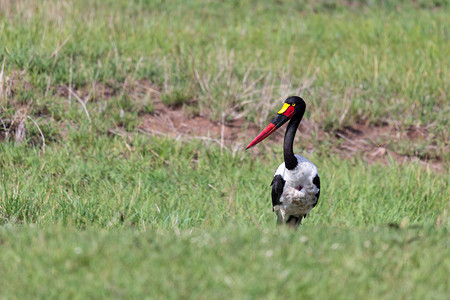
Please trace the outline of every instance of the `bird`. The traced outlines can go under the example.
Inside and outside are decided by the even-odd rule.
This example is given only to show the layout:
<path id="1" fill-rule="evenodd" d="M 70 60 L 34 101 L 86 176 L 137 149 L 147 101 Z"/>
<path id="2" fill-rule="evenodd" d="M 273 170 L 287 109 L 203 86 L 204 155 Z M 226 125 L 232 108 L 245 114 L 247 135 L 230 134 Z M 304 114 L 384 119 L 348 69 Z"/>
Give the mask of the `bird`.
<path id="1" fill-rule="evenodd" d="M 283 106 L 271 123 L 266 127 L 262 131 L 245 149 L 249 149 L 262 141 L 278 129 L 289 120 L 289 123 L 285 133 L 283 147 L 284 161 L 276 170 L 271 184 L 272 190 L 271 194 L 273 211 L 276 212 L 277 224 L 286 224 L 291 227 L 296 228 L 300 227 L 302 221 L 307 215 L 317 204 L 320 194 L 320 180 L 317 168 L 313 163 L 306 158 L 300 155 L 294 155 L 293 148 L 293 144 L 296 132 L 306 110 L 306 103 L 301 97 L 295 96 L 289 96 L 284 102 Z"/>

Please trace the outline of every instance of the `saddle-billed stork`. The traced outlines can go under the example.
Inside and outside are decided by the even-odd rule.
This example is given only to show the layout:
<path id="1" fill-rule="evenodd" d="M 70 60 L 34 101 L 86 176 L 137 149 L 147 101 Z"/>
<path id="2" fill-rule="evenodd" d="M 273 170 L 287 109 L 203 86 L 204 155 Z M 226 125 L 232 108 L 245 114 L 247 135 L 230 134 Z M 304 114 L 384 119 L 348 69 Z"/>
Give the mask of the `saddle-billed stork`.
<path id="1" fill-rule="evenodd" d="M 320 181 L 317 169 L 315 165 L 303 156 L 293 154 L 293 142 L 298 127 L 303 117 L 306 107 L 304 100 L 297 96 L 291 96 L 286 99 L 283 106 L 271 123 L 248 145 L 246 149 L 250 148 L 262 141 L 288 121 L 290 120 L 285 134 L 283 147 L 284 157 L 284 162 L 277 169 L 271 184 L 272 188 L 272 199 L 273 209 L 276 213 L 278 223 L 285 223 L 293 227 L 299 227 L 303 219 L 317 203 L 320 195 Z"/>

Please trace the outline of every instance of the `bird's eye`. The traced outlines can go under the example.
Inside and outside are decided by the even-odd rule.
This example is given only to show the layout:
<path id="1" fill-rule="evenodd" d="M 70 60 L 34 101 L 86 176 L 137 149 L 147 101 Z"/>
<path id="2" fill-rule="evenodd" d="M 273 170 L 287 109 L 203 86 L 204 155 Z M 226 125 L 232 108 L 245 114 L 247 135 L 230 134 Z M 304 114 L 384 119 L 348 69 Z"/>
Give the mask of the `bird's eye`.
<path id="1" fill-rule="evenodd" d="M 295 107 L 295 105 L 297 104 L 294 103 L 294 104 L 291 105 Z"/>

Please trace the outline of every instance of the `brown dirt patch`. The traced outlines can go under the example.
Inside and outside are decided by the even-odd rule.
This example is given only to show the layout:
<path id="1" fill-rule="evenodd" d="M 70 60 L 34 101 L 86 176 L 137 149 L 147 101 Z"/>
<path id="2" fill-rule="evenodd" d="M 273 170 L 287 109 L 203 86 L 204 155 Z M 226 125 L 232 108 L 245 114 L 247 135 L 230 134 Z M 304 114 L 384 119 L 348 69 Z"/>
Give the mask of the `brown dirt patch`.
<path id="1" fill-rule="evenodd" d="M 325 132 L 315 123 L 308 120 L 303 120 L 300 126 L 300 132 L 308 132 L 312 134 L 301 134 L 301 141 L 307 153 L 313 151 L 318 145 L 326 140 L 331 141 L 334 146 L 333 151 L 345 158 L 349 158 L 359 155 L 370 163 L 379 161 L 388 163 L 390 158 L 400 162 L 420 161 L 436 170 L 444 170 L 439 157 L 424 156 L 399 153 L 396 149 L 396 143 L 407 140 L 412 142 L 427 139 L 427 128 L 415 127 L 407 128 L 403 130 L 387 124 L 372 126 L 362 123 L 332 132 Z M 206 116 L 201 115 L 191 116 L 181 107 L 167 107 L 161 103 L 157 103 L 153 114 L 143 115 L 139 131 L 155 135 L 161 135 L 177 139 L 199 139 L 218 144 L 230 150 L 236 151 L 244 148 L 262 129 L 258 126 L 240 119 L 229 121 L 212 121 Z M 281 143 L 284 135 L 284 129 L 274 133 L 270 138 L 274 143 Z M 260 149 L 253 152 L 259 153 Z"/>
<path id="2" fill-rule="evenodd" d="M 360 154 L 369 162 L 381 161 L 387 163 L 390 158 L 402 163 L 406 163 L 412 161 L 418 161 L 437 170 L 443 170 L 441 158 L 434 153 L 435 148 L 435 143 L 425 147 L 422 152 L 405 153 L 408 144 L 413 145 L 419 142 L 422 144 L 428 139 L 428 133 L 426 128 L 420 127 L 409 127 L 404 129 L 393 126 L 386 123 L 378 126 L 371 126 L 363 123 L 358 124 L 335 131 L 335 137 L 338 142 L 337 148 L 339 153 L 344 157 L 348 158 Z"/>
<path id="3" fill-rule="evenodd" d="M 168 107 L 157 101 L 154 107 L 155 112 L 152 114 L 146 114 L 142 116 L 142 121 L 139 130 L 145 132 L 156 135 L 164 135 L 172 138 L 197 139 L 208 141 L 212 143 L 216 143 L 224 147 L 231 147 L 235 148 L 243 145 L 243 143 L 259 133 L 259 129 L 256 125 L 246 122 L 242 119 L 227 121 L 224 120 L 217 122 L 211 120 L 207 117 L 202 115 L 197 115 L 189 116 L 190 114 L 185 111 L 182 106 L 174 107 Z"/>
<path id="4" fill-rule="evenodd" d="M 151 134 L 162 135 L 177 139 L 200 139 L 210 143 L 215 143 L 230 151 L 242 150 L 263 128 L 242 119 L 212 121 L 209 117 L 209 113 L 197 115 L 192 112 L 192 106 L 180 106 L 168 107 L 160 102 L 160 89 L 153 83 L 145 78 L 140 80 L 126 80 L 120 83 L 113 81 L 104 83 L 96 82 L 79 87 L 71 87 L 64 85 L 51 87 L 50 92 L 59 97 L 76 99 L 85 104 L 90 101 L 108 101 L 115 97 L 126 95 L 137 102 L 149 98 L 154 105 L 154 113 L 150 114 L 144 112 L 139 114 L 141 123 L 137 130 Z M 400 162 L 419 161 L 438 170 L 444 170 L 444 164 L 441 158 L 435 154 L 436 143 L 428 143 L 429 135 L 427 128 L 423 127 L 413 127 L 403 128 L 387 124 L 372 126 L 364 123 L 360 123 L 331 132 L 326 132 L 316 123 L 306 119 L 300 124 L 300 132 L 307 133 L 297 135 L 297 142 L 301 141 L 301 147 L 307 152 L 311 152 L 318 148 L 322 142 L 332 145 L 332 151 L 346 158 L 360 156 L 369 162 L 383 161 L 387 163 L 392 158 Z M 23 121 L 27 115 L 22 113 L 11 116 L 7 119 L 0 116 L 0 142 L 6 138 L 13 137 L 17 142 L 23 140 L 25 130 Z M 2 98 L 14 99 L 18 90 L 26 91 L 32 89 L 31 85 L 25 81 L 23 72 L 12 72 L 10 76 L 2 78 Z M 284 130 L 279 130 L 270 137 L 272 143 L 281 143 L 284 135 Z M 24 105 L 16 101 L 10 101 L 19 113 Z M 254 148 L 251 153 L 257 154 L 270 144 Z M 421 151 L 414 151 L 415 146 L 420 145 Z M 45 115 L 45 112 L 38 112 L 39 115 Z"/>

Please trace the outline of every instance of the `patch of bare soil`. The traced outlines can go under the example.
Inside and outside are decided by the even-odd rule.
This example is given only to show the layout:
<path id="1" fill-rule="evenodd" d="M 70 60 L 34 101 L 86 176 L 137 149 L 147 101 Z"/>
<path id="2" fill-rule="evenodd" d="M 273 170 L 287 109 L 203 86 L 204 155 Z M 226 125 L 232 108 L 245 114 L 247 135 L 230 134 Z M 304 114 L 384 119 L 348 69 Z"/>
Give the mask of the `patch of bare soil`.
<path id="1" fill-rule="evenodd" d="M 183 110 L 182 106 L 174 107 L 168 107 L 159 102 L 154 105 L 154 114 L 146 114 L 142 116 L 142 122 L 138 129 L 144 132 L 156 135 L 161 135 L 177 139 L 197 139 L 204 140 L 211 143 L 216 143 L 223 147 L 230 148 L 228 147 L 237 148 L 242 147 L 244 142 L 253 138 L 259 133 L 259 129 L 256 125 L 247 123 L 242 119 L 234 120 L 230 122 L 224 120 L 217 122 L 211 121 L 208 117 L 201 115 L 190 116 Z"/>
<path id="2" fill-rule="evenodd" d="M 339 143 L 337 147 L 340 154 L 345 157 L 350 157 L 362 152 L 366 160 L 370 162 L 382 161 L 388 163 L 389 157 L 397 161 L 404 163 L 412 161 L 418 161 L 431 167 L 436 170 L 443 170 L 442 162 L 440 158 L 431 154 L 435 145 L 428 146 L 429 153 L 422 154 L 417 152 L 413 153 L 402 153 L 402 148 L 401 144 L 410 143 L 414 143 L 420 141 L 425 142 L 428 138 L 428 133 L 426 128 L 420 127 L 411 127 L 404 129 L 398 128 L 385 123 L 379 126 L 369 126 L 366 124 L 358 124 L 335 131 L 335 137 Z"/>
<path id="3" fill-rule="evenodd" d="M 52 87 L 50 91 L 53 95 L 78 101 L 83 106 L 90 101 L 108 100 L 125 95 L 136 101 L 149 97 L 157 101 L 154 105 L 154 113 L 150 114 L 144 112 L 140 113 L 141 124 L 137 130 L 154 135 L 161 135 L 177 139 L 199 139 L 209 143 L 214 143 L 229 151 L 243 150 L 248 143 L 252 141 L 263 128 L 242 119 L 212 121 L 207 115 L 194 115 L 182 106 L 168 107 L 159 101 L 160 89 L 147 79 L 140 80 L 126 80 L 122 82 L 111 81 L 106 83 L 96 82 L 79 87 L 64 85 Z M 311 152 L 322 142 L 333 144 L 332 150 L 343 157 L 349 158 L 357 155 L 362 157 L 369 162 L 383 161 L 387 163 L 390 158 L 400 162 L 419 161 L 438 170 L 444 169 L 441 159 L 432 153 L 436 145 L 423 146 L 429 138 L 426 128 L 418 127 L 400 128 L 387 124 L 372 126 L 362 123 L 331 132 L 326 132 L 317 124 L 305 119 L 300 124 L 300 132 L 308 134 L 297 134 L 297 142 L 300 138 L 306 152 Z M 16 101 L 9 101 L 16 109 L 16 113 L 8 118 L 0 116 L 0 141 L 11 138 L 20 143 L 26 135 L 25 119 L 28 118 L 28 107 Z M 23 79 L 24 72 L 12 72 L 9 77 L 2 76 L 1 95 L 4 99 L 14 99 L 17 90 L 31 90 L 32 86 Z M 272 143 L 282 143 L 285 130 L 279 130 L 270 137 Z M 426 151 L 406 153 L 414 148 L 414 142 Z M 257 154 L 269 145 L 263 145 L 256 148 L 251 152 Z M 64 137 L 64 127 L 61 133 Z"/>
<path id="4" fill-rule="evenodd" d="M 349 158 L 359 154 L 370 163 L 380 161 L 388 163 L 389 157 L 399 162 L 419 161 L 437 170 L 443 170 L 442 162 L 438 158 L 416 155 L 406 155 L 395 151 L 395 143 L 407 140 L 414 141 L 427 139 L 427 132 L 425 128 L 413 127 L 402 130 L 386 124 L 379 126 L 369 126 L 365 124 L 358 124 L 332 132 L 326 132 L 320 129 L 317 124 L 308 120 L 303 120 L 299 128 L 300 132 L 307 132 L 312 133 L 299 135 L 308 152 L 313 151 L 317 142 L 330 141 L 335 145 L 333 151 L 345 158 Z M 217 122 L 212 121 L 206 116 L 190 116 L 180 107 L 168 107 L 158 102 L 153 113 L 143 115 L 139 131 L 155 135 L 160 135 L 178 139 L 198 139 L 217 144 L 227 149 L 236 151 L 245 147 L 263 128 L 240 119 L 234 120 L 229 122 L 224 120 Z M 281 144 L 284 134 L 284 129 L 274 133 L 270 138 L 273 142 Z M 257 153 L 261 150 L 255 149 Z"/>

